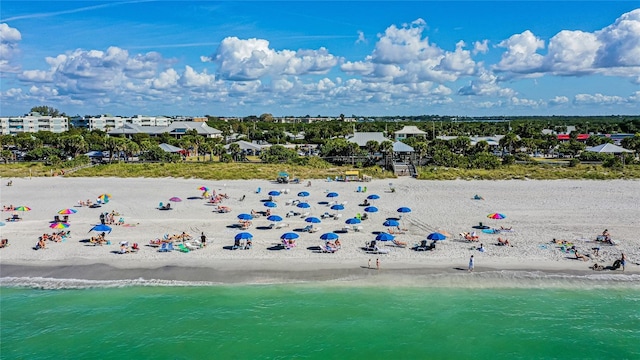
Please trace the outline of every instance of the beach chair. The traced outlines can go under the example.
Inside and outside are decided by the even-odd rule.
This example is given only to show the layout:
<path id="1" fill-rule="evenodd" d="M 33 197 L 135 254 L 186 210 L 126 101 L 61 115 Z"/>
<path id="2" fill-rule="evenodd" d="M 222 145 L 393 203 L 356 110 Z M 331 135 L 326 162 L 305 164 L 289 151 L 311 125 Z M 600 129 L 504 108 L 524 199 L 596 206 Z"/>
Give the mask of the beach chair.
<path id="1" fill-rule="evenodd" d="M 59 215 L 55 215 L 54 218 L 54 222 L 58 223 L 59 222 L 63 222 L 60 220 L 60 216 Z"/>
<path id="2" fill-rule="evenodd" d="M 353 231 L 356 232 L 361 232 L 363 230 L 363 226 L 357 225 L 353 225 Z"/>
<path id="3" fill-rule="evenodd" d="M 260 194 L 261 193 L 261 189 L 259 186 L 256 190 L 256 194 Z"/>
<path id="4" fill-rule="evenodd" d="M 300 216 L 301 218 L 305 218 L 309 216 L 310 214 L 310 212 L 304 212 L 306 213 L 302 213 Z"/>
<path id="5" fill-rule="evenodd" d="M 367 191 L 367 187 L 365 187 L 367 186 L 363 187 L 363 191 L 361 192 L 366 193 Z"/>
<path id="6" fill-rule="evenodd" d="M 378 254 L 388 254 L 390 253 L 390 249 L 386 248 L 381 248 L 376 245 L 374 248 L 373 253 Z"/>
<path id="7" fill-rule="evenodd" d="M 421 240 L 421 243 L 414 246 L 414 250 L 417 251 L 424 251 L 429 250 L 429 247 L 427 243 L 427 240 Z"/>
<path id="8" fill-rule="evenodd" d="M 199 246 L 195 245 L 190 242 L 185 242 L 184 245 L 187 249 L 192 250 L 196 250 L 200 248 Z"/>
<path id="9" fill-rule="evenodd" d="M 356 192 L 360 193 L 361 191 L 362 193 L 362 187 L 360 186 L 358 186 Z"/>
<path id="10" fill-rule="evenodd" d="M 175 250 L 172 242 L 169 242 L 167 246 L 167 250 L 169 251 L 173 251 Z"/>
<path id="11" fill-rule="evenodd" d="M 335 214 L 333 217 L 334 220 L 337 220 L 341 218 L 342 216 L 342 214 L 338 213 L 340 214 Z"/>
<path id="12" fill-rule="evenodd" d="M 280 229 L 285 227 L 289 227 L 289 224 L 288 223 L 280 222 L 276 224 L 275 229 Z"/>
<path id="13" fill-rule="evenodd" d="M 370 252 L 375 250 L 376 246 L 376 242 L 377 241 L 373 240 L 370 242 L 366 242 L 365 245 L 365 251 L 366 251 Z"/>
<path id="14" fill-rule="evenodd" d="M 181 252 L 186 253 L 190 252 L 190 249 L 186 247 L 184 243 L 179 243 L 178 246 L 178 250 Z"/>
<path id="15" fill-rule="evenodd" d="M 161 246 L 159 250 L 157 251 L 160 252 L 166 252 L 170 251 L 168 249 L 168 243 L 164 242 Z"/>

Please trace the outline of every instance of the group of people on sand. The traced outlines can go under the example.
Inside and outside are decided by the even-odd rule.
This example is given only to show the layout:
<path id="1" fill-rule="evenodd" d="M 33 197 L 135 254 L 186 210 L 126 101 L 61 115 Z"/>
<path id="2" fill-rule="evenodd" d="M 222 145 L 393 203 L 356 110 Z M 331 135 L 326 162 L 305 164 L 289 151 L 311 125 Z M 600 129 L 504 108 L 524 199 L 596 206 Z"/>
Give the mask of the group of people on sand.
<path id="1" fill-rule="evenodd" d="M 121 215 L 114 210 L 113 209 L 110 213 L 106 212 L 105 213 L 101 213 L 99 217 L 101 224 L 105 225 L 123 225 L 124 223 L 124 218 L 120 217 L 119 218 L 116 222 L 115 218 Z"/>
<path id="2" fill-rule="evenodd" d="M 57 242 L 61 242 L 69 237 L 69 232 L 62 230 L 62 231 L 51 233 L 52 234 L 45 233 L 41 236 L 38 237 L 38 241 L 33 249 L 36 250 L 42 249 L 46 249 L 46 241 Z"/>

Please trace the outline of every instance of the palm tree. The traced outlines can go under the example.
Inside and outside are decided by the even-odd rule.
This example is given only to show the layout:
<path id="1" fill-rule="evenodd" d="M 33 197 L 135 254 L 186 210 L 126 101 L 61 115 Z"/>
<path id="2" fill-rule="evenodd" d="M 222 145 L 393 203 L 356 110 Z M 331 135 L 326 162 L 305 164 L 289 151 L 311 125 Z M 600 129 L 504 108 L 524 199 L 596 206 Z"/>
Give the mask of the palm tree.
<path id="1" fill-rule="evenodd" d="M 229 145 L 229 151 L 230 151 L 234 161 L 239 161 L 240 157 L 241 151 L 239 144 L 235 143 L 233 143 Z"/>
<path id="2" fill-rule="evenodd" d="M 504 137 L 500 139 L 499 144 L 503 149 L 508 149 L 509 153 L 512 154 L 518 143 L 518 139 L 516 134 L 512 132 L 508 133 L 504 136 Z"/>
<path id="3" fill-rule="evenodd" d="M 384 152 L 385 162 L 385 168 L 389 168 L 392 160 L 393 154 L 393 144 L 391 141 L 387 140 L 380 144 L 380 151 Z"/>

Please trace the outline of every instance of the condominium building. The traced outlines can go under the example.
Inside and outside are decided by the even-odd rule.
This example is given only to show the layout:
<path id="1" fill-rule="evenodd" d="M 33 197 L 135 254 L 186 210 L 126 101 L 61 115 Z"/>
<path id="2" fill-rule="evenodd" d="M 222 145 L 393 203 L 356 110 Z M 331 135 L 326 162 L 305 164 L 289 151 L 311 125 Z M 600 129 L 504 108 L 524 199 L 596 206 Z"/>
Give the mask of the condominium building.
<path id="1" fill-rule="evenodd" d="M 0 117 L 0 130 L 3 135 L 9 134 L 13 135 L 23 133 L 33 133 L 41 131 L 49 131 L 55 133 L 61 133 L 69 130 L 68 118 L 59 116 L 58 117 L 44 116 L 38 113 L 33 112 L 24 116 L 8 117 Z"/>

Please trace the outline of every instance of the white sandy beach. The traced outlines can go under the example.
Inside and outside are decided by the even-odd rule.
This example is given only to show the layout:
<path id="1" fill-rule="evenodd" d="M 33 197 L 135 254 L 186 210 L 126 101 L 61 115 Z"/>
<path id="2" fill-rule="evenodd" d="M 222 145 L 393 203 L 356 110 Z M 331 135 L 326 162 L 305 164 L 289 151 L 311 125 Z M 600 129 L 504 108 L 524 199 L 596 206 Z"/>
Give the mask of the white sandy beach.
<path id="1" fill-rule="evenodd" d="M 610 265 L 624 253 L 629 258 L 625 274 L 640 273 L 640 221 L 640 181 L 421 181 L 409 178 L 373 181 L 368 183 L 312 181 L 311 188 L 301 184 L 279 184 L 263 180 L 239 181 L 210 181 L 194 179 L 176 179 L 70 178 L 14 178 L 10 188 L 3 179 L 0 196 L 2 206 L 28 206 L 33 210 L 19 213 L 23 221 L 7 222 L 10 212 L 3 212 L 2 238 L 8 238 L 11 245 L 0 250 L 1 277 L 33 276 L 90 279 L 150 278 L 207 281 L 229 276 L 241 282 L 246 280 L 238 272 L 273 274 L 317 281 L 367 271 L 368 259 L 380 259 L 382 268 L 408 274 L 418 272 L 465 272 L 470 254 L 476 258 L 476 271 L 493 270 L 536 270 L 561 273 L 594 273 L 588 268 L 595 263 Z M 310 215 L 318 217 L 326 212 L 336 213 L 320 202 L 335 200 L 346 203 L 341 220 L 323 220 L 317 233 L 298 232 L 297 247 L 290 250 L 278 249 L 281 234 L 309 225 L 300 217 L 284 217 L 289 210 L 308 211 L 286 204 L 287 200 L 295 200 L 299 191 L 309 191 Z M 237 214 L 266 210 L 262 202 L 269 191 L 289 189 L 289 193 L 277 197 L 278 206 L 272 212 L 282 216 L 289 227 L 281 229 L 263 229 L 271 223 L 263 216 L 252 221 L 253 248 L 249 250 L 228 250 L 236 233 Z M 370 194 L 378 194 L 381 198 L 372 202 L 380 211 L 369 215 L 369 219 L 362 222 L 363 232 L 339 233 L 343 248 L 332 254 L 318 252 L 321 234 L 342 229 L 346 219 L 364 211 L 359 204 Z M 404 205 L 413 211 L 402 216 L 401 225 L 408 230 L 395 238 L 410 244 L 406 249 L 387 244 L 390 254 L 369 254 L 362 249 L 366 241 L 374 240 L 375 232 L 387 230 L 382 224 L 386 218 L 399 216 L 396 210 Z M 208 246 L 188 253 L 178 252 L 162 253 L 147 245 L 151 239 L 162 238 L 164 234 L 179 234 L 184 231 L 197 238 L 202 231 L 208 236 Z M 59 243 L 47 242 L 47 250 L 33 250 L 39 235 L 55 231 L 48 227 L 57 213 L 62 208 L 76 208 L 78 213 L 70 215 L 71 238 Z M 123 216 L 126 226 L 114 226 L 107 238 L 112 245 L 94 246 L 86 242 L 92 226 L 99 223 L 99 213 L 114 210 Z M 487 252 L 474 250 L 479 244 L 459 240 L 458 233 L 471 231 L 479 222 L 492 227 L 512 227 L 514 231 L 495 235 L 478 232 Z M 581 253 L 590 254 L 594 246 L 601 246 L 600 255 L 587 261 L 578 260 L 549 242 L 554 238 L 571 241 Z M 213 212 L 214 207 L 201 198 L 201 185 L 230 196 L 222 203 L 233 210 L 225 214 Z M 435 251 L 415 251 L 410 248 L 434 231 L 445 231 L 453 236 L 438 243 Z M 111 200 L 100 208 L 79 207 L 78 200 L 94 200 L 102 193 L 112 194 Z M 141 251 L 130 254 L 117 254 L 119 241 L 140 243 Z M 606 227 L 617 245 L 604 245 L 593 241 Z M 183 199 L 169 211 L 159 211 L 156 206 L 174 196 Z M 506 214 L 506 220 L 490 220 L 487 215 L 494 212 Z M 497 246 L 497 236 L 509 239 L 513 247 Z M 337 198 L 327 199 L 325 194 L 330 191 L 339 193 Z M 368 188 L 366 193 L 355 192 L 359 186 Z M 481 195 L 485 200 L 472 200 L 475 194 Z M 178 271 L 186 268 L 197 268 L 201 271 Z M 611 274 L 623 273 L 619 271 L 604 271 Z M 391 182 L 396 191 L 389 192 Z"/>

